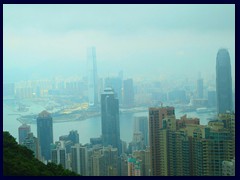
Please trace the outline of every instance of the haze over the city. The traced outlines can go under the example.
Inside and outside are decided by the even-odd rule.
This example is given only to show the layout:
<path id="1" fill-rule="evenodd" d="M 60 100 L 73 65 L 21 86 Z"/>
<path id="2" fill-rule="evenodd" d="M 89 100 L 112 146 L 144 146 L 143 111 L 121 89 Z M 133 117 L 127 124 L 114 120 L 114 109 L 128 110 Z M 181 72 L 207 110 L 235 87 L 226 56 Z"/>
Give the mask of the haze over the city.
<path id="1" fill-rule="evenodd" d="M 216 61 L 216 57 L 218 49 L 223 47 L 228 49 L 231 61 L 233 83 L 235 80 L 235 5 L 186 5 L 182 4 L 178 5 L 158 4 L 152 5 L 148 4 L 140 5 L 88 5 L 84 4 L 72 5 L 14 5 L 8 4 L 3 6 L 3 57 L 4 83 L 45 78 L 76 76 L 87 76 L 86 59 L 87 59 L 86 50 L 88 46 L 96 46 L 98 76 L 105 77 L 108 75 L 116 75 L 122 69 L 125 77 L 142 78 L 165 79 L 171 77 L 192 77 L 197 78 L 199 71 L 203 78 L 215 77 Z"/>

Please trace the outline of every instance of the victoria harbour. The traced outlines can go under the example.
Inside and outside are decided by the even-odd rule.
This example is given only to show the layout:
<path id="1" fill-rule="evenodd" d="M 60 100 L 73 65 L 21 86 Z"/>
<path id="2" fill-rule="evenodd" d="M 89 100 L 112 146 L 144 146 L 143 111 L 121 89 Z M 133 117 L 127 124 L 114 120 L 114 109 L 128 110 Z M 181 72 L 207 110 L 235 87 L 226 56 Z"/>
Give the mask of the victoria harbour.
<path id="1" fill-rule="evenodd" d="M 96 137 L 100 137 L 101 133 L 101 117 L 99 116 L 83 120 L 75 121 L 65 121 L 61 122 L 61 121 L 53 123 L 53 133 L 54 141 L 58 141 L 60 136 L 67 134 L 72 130 L 78 130 L 80 138 L 80 143 L 84 144 L 89 142 L 90 138 Z M 120 114 L 119 123 L 120 121 L 120 135 L 122 140 L 128 142 L 132 141 L 133 131 L 133 124 L 135 116 L 144 116 L 148 117 L 148 107 L 145 112 L 125 113 Z M 17 120 L 20 114 L 25 115 L 29 114 L 29 112 L 22 112 L 17 115 L 16 111 L 13 110 L 18 108 L 16 107 L 9 108 L 4 101 L 3 106 L 4 106 L 3 117 L 3 124 L 4 130 L 10 131 L 17 140 L 18 138 L 17 129 L 22 123 Z M 176 108 L 175 112 L 176 114 L 176 118 L 179 118 L 184 115 L 187 114 L 188 117 L 196 117 L 200 119 L 200 124 L 206 125 L 209 120 L 207 119 L 215 116 L 209 113 L 203 113 L 199 114 L 195 112 L 181 113 L 179 109 Z M 30 112 L 37 114 L 46 108 L 40 105 L 35 104 L 30 107 Z M 31 124 L 31 130 L 36 136 L 37 132 L 36 122 Z M 27 102 L 31 104 L 31 101 Z"/>

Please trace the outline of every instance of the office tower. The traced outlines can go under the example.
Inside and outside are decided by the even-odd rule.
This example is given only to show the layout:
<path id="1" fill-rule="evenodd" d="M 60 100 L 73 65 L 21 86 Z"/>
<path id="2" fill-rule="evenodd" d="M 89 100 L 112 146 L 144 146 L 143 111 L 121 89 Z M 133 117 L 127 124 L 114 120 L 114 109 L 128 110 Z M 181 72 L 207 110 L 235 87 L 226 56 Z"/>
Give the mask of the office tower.
<path id="1" fill-rule="evenodd" d="M 33 134 L 34 133 L 28 133 L 27 137 L 24 140 L 22 144 L 23 145 L 27 147 L 29 149 L 33 151 L 35 158 L 36 158 L 41 161 L 41 155 L 39 143 L 38 138 L 34 137 Z"/>
<path id="2" fill-rule="evenodd" d="M 169 116 L 173 116 L 175 115 L 174 111 L 174 107 L 153 107 L 149 108 L 149 138 L 150 152 L 152 171 L 152 175 L 157 176 L 165 175 L 166 174 L 162 174 L 161 165 L 162 160 L 161 155 L 163 152 L 161 151 L 160 142 L 160 132 L 159 130 L 163 128 L 163 119 L 168 117 Z"/>
<path id="3" fill-rule="evenodd" d="M 102 134 L 103 146 L 107 146 L 110 145 L 114 148 L 118 148 L 119 154 L 121 154 L 121 145 L 120 136 L 119 117 L 119 104 L 118 99 L 116 99 L 114 91 L 110 88 L 106 88 L 102 94 L 101 95 L 101 116 Z"/>
<path id="4" fill-rule="evenodd" d="M 37 136 L 39 140 L 40 144 L 41 152 L 42 157 L 46 160 L 50 160 L 51 158 L 51 145 L 53 142 L 53 121 L 51 116 L 48 112 L 44 110 L 38 115 L 37 120 Z"/>
<path id="5" fill-rule="evenodd" d="M 201 78 L 197 80 L 197 98 L 202 99 L 203 97 L 203 79 Z"/>
<path id="6" fill-rule="evenodd" d="M 227 49 L 220 49 L 217 54 L 216 63 L 216 84 L 217 104 L 217 112 L 220 113 L 226 113 L 226 111 L 232 111 L 232 83 L 231 70 L 230 57 L 228 52 Z"/>
<path id="7" fill-rule="evenodd" d="M 52 162 L 56 164 L 61 164 L 63 167 L 64 168 L 66 169 L 67 167 L 67 160 L 66 147 L 65 149 L 63 140 L 61 143 L 61 141 L 57 141 L 56 143 L 52 145 L 51 156 Z"/>
<path id="8" fill-rule="evenodd" d="M 122 104 L 122 81 L 120 77 L 109 77 L 105 79 L 105 86 L 103 87 L 108 88 L 109 88 L 109 87 L 113 89 L 116 94 L 117 99 L 118 97 L 119 103 L 120 104 Z"/>
<path id="9" fill-rule="evenodd" d="M 134 117 L 134 132 L 141 132 L 142 134 L 143 139 L 145 148 L 147 145 L 148 147 L 148 118 L 145 116 L 138 116 Z"/>
<path id="10" fill-rule="evenodd" d="M 87 55 L 88 73 L 88 91 L 89 105 L 92 106 L 96 106 L 98 102 L 98 82 L 97 73 L 96 56 L 96 51 L 95 47 L 91 47 L 87 49 Z"/>
<path id="11" fill-rule="evenodd" d="M 133 107 L 134 105 L 134 95 L 133 80 L 131 79 L 126 79 L 128 80 L 124 80 L 123 83 L 123 102 L 125 107 Z"/>
<path id="12" fill-rule="evenodd" d="M 72 162 L 72 171 L 73 171 L 81 175 L 86 176 L 87 176 L 89 171 L 88 170 L 88 153 L 87 148 L 88 147 L 82 146 L 80 144 L 76 144 L 71 148 Z"/>
<path id="13" fill-rule="evenodd" d="M 28 132 L 29 134 L 31 130 L 29 125 L 25 124 L 22 124 L 18 129 L 19 140 L 19 144 L 22 144 L 27 136 L 28 136 Z"/>

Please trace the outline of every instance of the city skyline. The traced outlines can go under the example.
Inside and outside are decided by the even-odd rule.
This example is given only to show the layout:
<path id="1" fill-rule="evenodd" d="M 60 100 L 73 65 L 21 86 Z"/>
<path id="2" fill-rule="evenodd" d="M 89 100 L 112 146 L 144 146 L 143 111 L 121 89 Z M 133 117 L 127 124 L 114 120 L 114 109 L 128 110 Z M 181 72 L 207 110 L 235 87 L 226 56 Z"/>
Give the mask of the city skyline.
<path id="1" fill-rule="evenodd" d="M 87 76 L 87 67 L 86 49 L 90 46 L 95 46 L 98 53 L 98 73 L 101 78 L 103 76 L 114 75 L 122 69 L 125 77 L 136 77 L 166 79 L 170 76 L 179 77 L 179 76 L 196 77 L 200 71 L 203 78 L 215 76 L 214 70 L 216 52 L 222 47 L 228 49 L 232 63 L 232 73 L 233 81 L 235 81 L 235 5 L 173 5 L 161 4 L 159 5 L 40 5 L 4 5 L 3 12 L 3 23 L 4 49 L 3 63 L 4 69 L 4 83 L 29 79 L 51 78 L 57 76 Z M 178 64 L 177 68 L 173 67 L 172 64 Z M 147 67 L 151 66 L 151 72 Z M 44 67 L 44 73 L 40 70 Z M 192 68 L 188 68 L 190 64 Z"/>
<path id="2" fill-rule="evenodd" d="M 203 4 L 199 5 L 189 4 L 116 4 L 62 4 L 20 5 L 4 4 L 3 9 L 3 122 L 4 136 L 11 138 L 10 134 L 22 145 L 33 151 L 33 156 L 51 168 L 56 164 L 61 164 L 63 168 L 84 176 L 235 176 L 235 4 Z M 15 171 L 9 171 L 9 166 L 15 167 L 21 165 L 19 174 L 26 175 L 34 168 L 25 166 L 25 160 L 17 161 L 20 154 L 9 153 L 10 155 L 4 154 L 4 174 L 19 173 Z M 12 146 L 4 139 L 4 151 L 10 151 Z M 26 152 L 24 158 L 30 157 Z"/>

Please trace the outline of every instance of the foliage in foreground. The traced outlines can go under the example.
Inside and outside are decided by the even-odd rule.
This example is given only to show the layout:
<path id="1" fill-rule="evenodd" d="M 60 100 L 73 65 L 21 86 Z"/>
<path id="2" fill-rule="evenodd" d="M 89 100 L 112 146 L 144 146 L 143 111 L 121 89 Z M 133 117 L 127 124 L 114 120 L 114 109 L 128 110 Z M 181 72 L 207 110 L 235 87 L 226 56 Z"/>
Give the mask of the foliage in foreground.
<path id="1" fill-rule="evenodd" d="M 11 136 L 9 132 L 3 132 L 3 175 L 6 176 L 77 176 L 79 175 L 71 171 L 64 169 L 61 165 L 57 165 L 53 163 L 49 163 L 46 165 L 38 160 L 34 157 L 33 152 L 25 147 L 18 144 L 13 136 Z"/>

